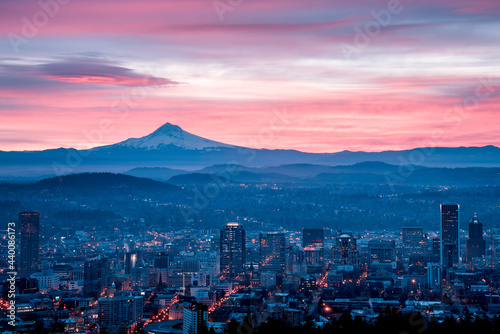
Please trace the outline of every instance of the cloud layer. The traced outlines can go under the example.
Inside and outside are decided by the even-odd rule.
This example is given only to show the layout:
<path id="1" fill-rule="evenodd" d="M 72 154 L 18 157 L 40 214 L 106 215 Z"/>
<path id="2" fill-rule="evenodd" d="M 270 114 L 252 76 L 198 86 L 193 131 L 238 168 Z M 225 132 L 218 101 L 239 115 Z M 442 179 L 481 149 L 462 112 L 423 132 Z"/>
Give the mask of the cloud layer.
<path id="1" fill-rule="evenodd" d="M 500 98 L 499 55 L 500 5 L 497 1 L 363 0 L 350 3 L 334 0 L 267 0 L 217 1 L 198 0 L 90 1 L 47 0 L 43 1 L 9 0 L 0 2 L 0 33 L 5 36 L 0 45 L 0 150 L 15 150 L 104 145 L 147 134 L 165 122 L 175 123 L 195 134 L 232 144 L 272 148 L 290 148 L 315 152 L 332 152 L 346 149 L 375 151 L 423 146 L 461 146 L 500 145 L 500 127 L 497 120 Z M 86 134 L 98 129 L 104 119 L 113 122 L 113 130 L 90 142 Z"/>

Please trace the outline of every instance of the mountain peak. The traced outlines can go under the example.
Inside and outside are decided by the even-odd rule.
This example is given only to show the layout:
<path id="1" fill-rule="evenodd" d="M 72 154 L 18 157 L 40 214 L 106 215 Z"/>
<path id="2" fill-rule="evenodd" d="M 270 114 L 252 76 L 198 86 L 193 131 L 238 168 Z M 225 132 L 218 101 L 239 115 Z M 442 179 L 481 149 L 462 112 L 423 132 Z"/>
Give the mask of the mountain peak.
<path id="1" fill-rule="evenodd" d="M 231 147 L 230 145 L 214 141 L 197 136 L 185 131 L 180 127 L 170 123 L 166 123 L 149 135 L 139 138 L 132 138 L 117 144 L 117 145 L 137 148 L 150 149 L 157 149 L 161 147 L 170 145 L 189 150 L 198 150 L 210 148 Z"/>
<path id="2" fill-rule="evenodd" d="M 158 128 L 155 132 L 152 133 L 152 135 L 165 134 L 177 134 L 182 132 L 183 131 L 182 128 L 176 125 L 175 125 L 168 122 L 167 123 Z"/>

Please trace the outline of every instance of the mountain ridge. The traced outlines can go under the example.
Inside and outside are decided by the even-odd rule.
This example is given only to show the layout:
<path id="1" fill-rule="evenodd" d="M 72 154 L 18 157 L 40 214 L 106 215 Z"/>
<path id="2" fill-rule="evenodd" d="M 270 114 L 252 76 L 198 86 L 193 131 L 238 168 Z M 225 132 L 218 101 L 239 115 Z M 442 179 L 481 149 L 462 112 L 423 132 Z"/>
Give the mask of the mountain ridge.
<path id="1" fill-rule="evenodd" d="M 37 178 L 89 172 L 101 172 L 124 173 L 135 168 L 153 168 L 162 167 L 174 169 L 195 170 L 222 164 L 235 164 L 252 168 L 273 167 L 294 164 L 305 164 L 331 166 L 353 165 L 359 163 L 374 161 L 394 165 L 416 165 L 430 167 L 500 167 L 500 148 L 492 145 L 481 147 L 442 147 L 420 148 L 399 151 L 363 152 L 344 151 L 333 153 L 311 153 L 294 150 L 275 149 L 257 149 L 230 145 L 194 135 L 171 123 L 166 123 L 150 134 L 139 138 L 130 138 L 116 144 L 96 147 L 86 150 L 60 148 L 41 151 L 0 151 L 0 180 L 25 180 Z"/>

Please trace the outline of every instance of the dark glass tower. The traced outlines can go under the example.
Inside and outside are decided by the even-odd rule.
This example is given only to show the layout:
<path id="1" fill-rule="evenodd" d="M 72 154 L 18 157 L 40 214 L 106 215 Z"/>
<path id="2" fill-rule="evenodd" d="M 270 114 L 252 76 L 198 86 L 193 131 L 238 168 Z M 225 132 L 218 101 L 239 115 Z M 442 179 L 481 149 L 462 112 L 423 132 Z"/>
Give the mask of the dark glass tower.
<path id="1" fill-rule="evenodd" d="M 104 289 L 108 283 L 108 258 L 103 258 L 97 257 L 84 263 L 84 284 L 83 293 L 85 297 L 99 298 Z"/>
<path id="2" fill-rule="evenodd" d="M 486 247 L 485 242 L 483 238 L 483 227 L 482 223 L 478 219 L 476 214 L 469 224 L 469 235 L 468 239 L 466 243 L 466 259 L 467 263 L 471 263 L 472 257 L 482 257 L 485 253 Z"/>
<path id="3" fill-rule="evenodd" d="M 454 267 L 459 263 L 460 246 L 459 239 L 459 205 L 455 204 L 441 204 L 440 209 L 441 230 L 440 259 L 441 268 L 444 270 Z"/>
<path id="4" fill-rule="evenodd" d="M 21 277 L 29 279 L 30 275 L 38 271 L 39 261 L 39 212 L 22 212 L 19 214 L 20 230 L 20 265 L 19 272 Z"/>
<path id="5" fill-rule="evenodd" d="M 223 274 L 229 277 L 235 277 L 244 272 L 244 266 L 246 253 L 245 242 L 245 229 L 237 223 L 227 223 L 220 232 L 220 269 Z"/>
<path id="6" fill-rule="evenodd" d="M 356 240 L 352 234 L 348 233 L 344 233 L 336 238 L 336 242 L 333 248 L 333 258 L 335 263 L 345 265 L 352 265 L 356 266 L 359 265 L 359 255 Z"/>
<path id="7" fill-rule="evenodd" d="M 411 254 L 425 254 L 427 251 L 427 240 L 423 232 L 423 227 L 418 225 L 404 225 L 403 228 L 403 252 L 402 257 L 404 262 L 408 263 Z"/>
<path id="8" fill-rule="evenodd" d="M 304 228 L 303 230 L 302 245 L 304 249 L 304 259 L 310 259 L 305 262 L 309 263 L 323 263 L 324 257 L 324 229 L 310 229 Z M 313 259 L 312 258 L 308 255 L 312 255 Z"/>
<path id="9" fill-rule="evenodd" d="M 440 256 L 440 237 L 436 237 L 432 239 L 432 254 L 438 256 Z"/>
<path id="10" fill-rule="evenodd" d="M 169 266 L 169 254 L 165 252 L 161 252 L 157 254 L 156 254 L 154 258 L 154 267 L 157 268 L 168 268 Z"/>
<path id="11" fill-rule="evenodd" d="M 303 245 L 302 245 L 304 248 L 309 247 L 320 248 L 324 249 L 324 230 L 322 229 L 303 229 Z"/>
<path id="12" fill-rule="evenodd" d="M 267 272 L 284 273 L 285 269 L 286 249 L 286 241 L 284 233 L 274 232 L 268 232 L 270 233 L 260 234 L 260 266 L 261 272 Z"/>

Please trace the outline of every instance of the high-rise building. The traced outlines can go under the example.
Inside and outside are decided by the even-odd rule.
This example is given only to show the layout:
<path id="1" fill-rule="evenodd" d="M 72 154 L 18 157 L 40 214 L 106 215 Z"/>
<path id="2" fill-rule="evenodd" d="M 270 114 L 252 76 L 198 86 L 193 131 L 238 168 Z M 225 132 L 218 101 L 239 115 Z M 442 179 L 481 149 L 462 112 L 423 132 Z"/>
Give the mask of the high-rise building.
<path id="1" fill-rule="evenodd" d="M 324 229 L 311 229 L 303 228 L 303 234 L 302 243 L 304 250 L 304 259 L 307 264 L 312 264 L 314 265 L 323 263 L 324 255 Z"/>
<path id="2" fill-rule="evenodd" d="M 431 289 L 439 288 L 441 283 L 441 274 L 440 265 L 437 263 L 432 262 L 428 262 L 427 265 L 427 280 L 428 288 Z"/>
<path id="3" fill-rule="evenodd" d="M 194 303 L 189 307 L 184 308 L 183 313 L 183 334 L 195 334 L 202 333 L 205 326 L 207 326 L 208 320 L 208 309 L 206 305 L 201 304 L 197 303 Z"/>
<path id="4" fill-rule="evenodd" d="M 107 258 L 103 258 L 97 257 L 84 263 L 84 284 L 83 293 L 85 297 L 99 298 L 104 289 L 107 285 L 108 277 L 108 262 Z"/>
<path id="5" fill-rule="evenodd" d="M 220 269 L 223 274 L 230 277 L 235 277 L 244 272 L 244 266 L 246 253 L 245 236 L 245 229 L 237 223 L 227 223 L 220 232 Z"/>
<path id="6" fill-rule="evenodd" d="M 459 205 L 455 204 L 440 204 L 440 214 L 441 226 L 440 263 L 443 270 L 456 266 L 459 262 L 460 247 L 459 238 Z"/>
<path id="7" fill-rule="evenodd" d="M 39 262 L 39 212 L 22 212 L 19 214 L 20 230 L 20 267 L 19 269 L 20 277 L 29 278 L 33 273 L 38 272 Z"/>
<path id="8" fill-rule="evenodd" d="M 483 238 L 483 225 L 479 220 L 476 215 L 472 219 L 469 224 L 469 236 L 466 242 L 466 259 L 467 263 L 471 263 L 473 257 L 481 257 L 485 254 L 486 246 L 485 241 Z"/>
<path id="9" fill-rule="evenodd" d="M 285 269 L 286 257 L 286 241 L 284 233 L 276 232 L 269 232 L 264 234 L 260 233 L 260 268 L 261 272 L 268 271 L 266 272 L 284 273 Z"/>
<path id="10" fill-rule="evenodd" d="M 370 264 L 390 264 L 395 262 L 395 242 L 392 240 L 369 240 L 368 244 L 370 256 Z"/>
<path id="11" fill-rule="evenodd" d="M 139 255 L 137 251 L 134 251 L 130 252 L 130 251 L 125 253 L 124 262 L 124 270 L 125 274 L 130 275 L 137 264 L 138 263 Z"/>
<path id="12" fill-rule="evenodd" d="M 302 250 L 303 254 L 303 261 L 308 265 L 320 265 L 320 267 L 323 263 L 323 257 L 324 257 L 322 248 L 308 247 L 306 247 Z"/>
<path id="13" fill-rule="evenodd" d="M 169 266 L 169 254 L 165 252 L 160 252 L 154 256 L 154 267 L 157 268 L 168 268 Z"/>
<path id="14" fill-rule="evenodd" d="M 440 237 L 434 237 L 436 238 L 432 238 L 432 254 L 438 256 L 439 258 L 440 254 Z"/>
<path id="15" fill-rule="evenodd" d="M 403 262 L 408 263 L 411 254 L 425 254 L 427 251 L 427 239 L 423 233 L 423 227 L 418 225 L 407 225 L 403 227 Z"/>
<path id="16" fill-rule="evenodd" d="M 30 277 L 32 279 L 36 279 L 38 282 L 38 288 L 41 290 L 45 290 L 52 289 L 56 290 L 59 289 L 60 282 L 60 278 L 59 274 L 55 274 L 52 269 L 48 269 L 37 273 L 32 274 Z"/>
<path id="17" fill-rule="evenodd" d="M 333 258 L 335 263 L 345 265 L 351 265 L 355 266 L 359 265 L 359 255 L 356 240 L 352 234 L 344 233 L 336 238 L 335 244 L 333 248 Z"/>
<path id="18" fill-rule="evenodd" d="M 310 229 L 304 228 L 303 231 L 303 236 L 302 245 L 305 249 L 307 247 L 318 248 L 324 248 L 324 230 L 322 229 Z"/>
<path id="19" fill-rule="evenodd" d="M 276 286 L 277 282 L 277 276 L 276 272 L 261 272 L 260 275 L 260 286 L 265 287 L 267 288 L 272 286 Z"/>
<path id="20" fill-rule="evenodd" d="M 119 331 L 124 328 L 135 328 L 138 322 L 142 321 L 143 315 L 143 305 L 144 301 L 142 296 L 116 296 L 112 297 L 104 297 L 98 299 L 99 309 L 99 318 L 98 325 L 100 329 L 107 329 L 107 332 L 129 332 L 127 331 Z"/>

